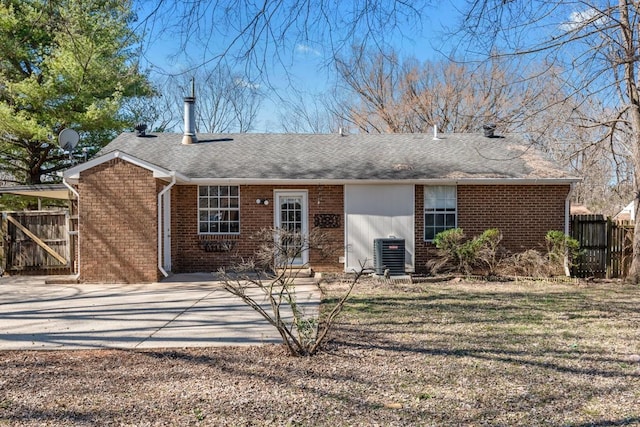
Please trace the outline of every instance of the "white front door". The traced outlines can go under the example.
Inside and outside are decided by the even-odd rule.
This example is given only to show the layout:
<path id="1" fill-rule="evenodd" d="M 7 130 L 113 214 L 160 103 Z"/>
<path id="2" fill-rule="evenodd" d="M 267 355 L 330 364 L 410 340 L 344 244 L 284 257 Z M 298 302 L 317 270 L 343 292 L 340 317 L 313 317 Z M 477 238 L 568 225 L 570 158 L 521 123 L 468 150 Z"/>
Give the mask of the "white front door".
<path id="1" fill-rule="evenodd" d="M 275 228 L 285 230 L 292 232 L 299 233 L 303 236 L 308 236 L 308 216 L 307 191 L 277 190 L 275 193 Z M 299 256 L 290 261 L 295 265 L 304 265 L 308 263 L 308 250 L 299 251 Z M 282 242 L 280 243 L 285 246 L 293 244 L 301 245 L 301 241 Z"/>

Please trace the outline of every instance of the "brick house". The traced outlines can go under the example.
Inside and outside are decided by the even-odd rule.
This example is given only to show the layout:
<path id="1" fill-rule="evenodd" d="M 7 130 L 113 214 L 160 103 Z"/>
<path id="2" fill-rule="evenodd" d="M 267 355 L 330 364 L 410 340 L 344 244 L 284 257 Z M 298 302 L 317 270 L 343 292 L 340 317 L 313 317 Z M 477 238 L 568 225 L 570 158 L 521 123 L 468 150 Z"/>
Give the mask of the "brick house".
<path id="1" fill-rule="evenodd" d="M 320 259 L 312 250 L 298 261 L 318 271 L 351 271 L 361 260 L 373 260 L 373 239 L 394 236 L 405 240 L 405 264 L 407 272 L 424 270 L 435 233 L 458 226 L 471 236 L 493 227 L 503 231 L 503 245 L 513 252 L 542 247 L 548 230 L 568 231 L 570 189 L 577 180 L 544 159 L 516 135 L 450 134 L 443 135 L 407 134 L 229 134 L 161 133 L 150 136 L 123 132 L 94 158 L 64 172 L 64 179 L 78 198 L 78 272 L 80 282 L 153 282 L 171 273 L 214 271 L 255 253 L 255 243 L 250 237 L 265 227 L 293 227 L 304 232 L 320 226 L 339 243 L 340 250 L 331 259 Z"/>

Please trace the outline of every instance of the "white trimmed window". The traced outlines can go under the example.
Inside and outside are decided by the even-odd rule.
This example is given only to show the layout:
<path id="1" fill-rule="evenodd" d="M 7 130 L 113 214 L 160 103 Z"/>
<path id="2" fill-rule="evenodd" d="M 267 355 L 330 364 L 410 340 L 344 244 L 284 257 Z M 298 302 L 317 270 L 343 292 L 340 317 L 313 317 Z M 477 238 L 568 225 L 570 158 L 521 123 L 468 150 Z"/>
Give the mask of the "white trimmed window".
<path id="1" fill-rule="evenodd" d="M 240 207 L 239 186 L 226 186 L 199 186 L 198 190 L 199 234 L 239 234 L 240 230 Z"/>
<path id="2" fill-rule="evenodd" d="M 456 186 L 424 186 L 424 241 L 433 241 L 436 235 L 441 232 L 456 227 L 457 219 L 457 195 Z"/>

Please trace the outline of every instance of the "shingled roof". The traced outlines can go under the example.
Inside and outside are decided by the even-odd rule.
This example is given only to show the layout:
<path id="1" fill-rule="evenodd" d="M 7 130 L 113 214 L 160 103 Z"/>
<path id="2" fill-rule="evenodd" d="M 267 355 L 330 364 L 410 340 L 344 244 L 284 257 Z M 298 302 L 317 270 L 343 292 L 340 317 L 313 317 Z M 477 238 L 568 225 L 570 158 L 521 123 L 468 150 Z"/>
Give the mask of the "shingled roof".
<path id="1" fill-rule="evenodd" d="M 380 180 L 384 181 L 425 180 L 537 180 L 570 182 L 576 180 L 531 147 L 525 145 L 519 136 L 511 135 L 489 138 L 479 134 L 443 134 L 436 139 L 426 134 L 351 134 L 343 136 L 339 134 L 198 134 L 198 144 L 181 145 L 182 133 L 161 133 L 140 137 L 133 133 L 123 133 L 100 151 L 99 156 L 120 152 L 167 170 L 176 172 L 190 180 L 222 179 L 269 180 Z"/>

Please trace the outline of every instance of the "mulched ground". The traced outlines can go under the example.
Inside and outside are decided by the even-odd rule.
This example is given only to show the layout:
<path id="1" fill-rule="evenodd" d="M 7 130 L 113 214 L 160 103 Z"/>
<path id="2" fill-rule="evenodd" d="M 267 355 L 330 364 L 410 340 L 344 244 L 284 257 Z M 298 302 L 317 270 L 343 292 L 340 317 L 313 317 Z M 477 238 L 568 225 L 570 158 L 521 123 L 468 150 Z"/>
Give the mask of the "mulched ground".
<path id="1" fill-rule="evenodd" d="M 290 358 L 281 346 L 194 349 L 159 349 L 151 351 L 94 350 L 88 351 L 13 351 L 0 353 L 0 425 L 85 425 L 206 425 L 405 426 L 409 425 L 594 426 L 640 425 L 640 288 L 619 283 L 475 282 L 461 281 L 409 284 L 382 283 L 364 280 L 357 288 L 323 353 L 310 358 Z M 338 293 L 344 286 L 338 283 L 329 288 Z"/>

